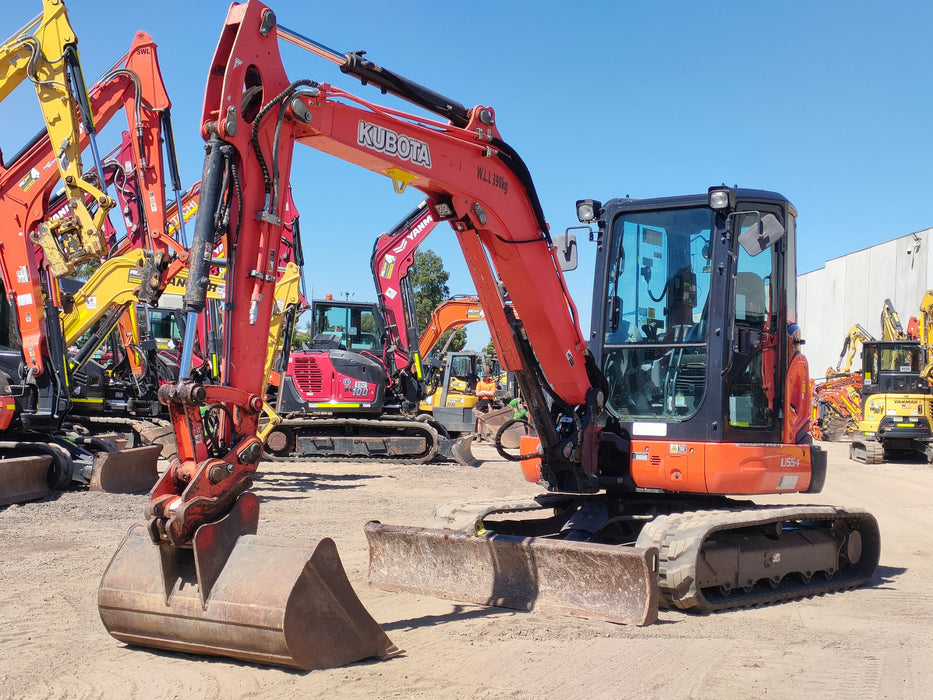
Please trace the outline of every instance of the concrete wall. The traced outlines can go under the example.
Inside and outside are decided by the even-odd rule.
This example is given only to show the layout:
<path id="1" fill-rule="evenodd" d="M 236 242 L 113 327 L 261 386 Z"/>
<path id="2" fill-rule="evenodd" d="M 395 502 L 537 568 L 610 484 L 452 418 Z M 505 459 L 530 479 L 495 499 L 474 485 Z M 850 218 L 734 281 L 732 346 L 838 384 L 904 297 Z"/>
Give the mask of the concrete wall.
<path id="1" fill-rule="evenodd" d="M 881 313 L 885 299 L 891 300 L 906 331 L 909 318 L 918 315 L 920 301 L 928 288 L 933 288 L 933 257 L 930 253 L 933 235 L 931 228 L 829 260 L 823 268 L 798 276 L 798 322 L 806 343 L 802 349 L 809 360 L 811 377 L 822 376 L 828 367 L 835 366 L 849 327 L 858 322 L 877 338 L 881 337 Z M 856 360 L 855 369 L 861 365 Z"/>

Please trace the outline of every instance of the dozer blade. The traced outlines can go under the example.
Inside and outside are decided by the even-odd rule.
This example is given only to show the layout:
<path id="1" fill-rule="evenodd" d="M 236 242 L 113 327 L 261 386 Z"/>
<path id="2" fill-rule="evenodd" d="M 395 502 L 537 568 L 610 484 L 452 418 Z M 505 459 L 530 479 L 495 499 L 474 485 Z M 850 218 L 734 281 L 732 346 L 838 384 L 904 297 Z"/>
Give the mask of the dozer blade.
<path id="1" fill-rule="evenodd" d="M 638 548 L 538 538 L 524 538 L 499 535 L 480 537 L 450 530 L 383 525 L 374 521 L 366 524 L 365 531 L 369 545 L 369 580 L 372 585 L 387 590 L 412 592 L 472 603 L 526 610 L 534 608 L 624 624 L 647 625 L 655 621 L 658 613 L 658 556 L 656 548 Z"/>
<path id="2" fill-rule="evenodd" d="M 160 565 L 160 546 L 154 544 L 142 524 L 131 528 L 103 576 L 98 593 L 99 612 L 106 628 L 116 639 L 130 644 L 191 653 L 223 656 L 253 662 L 308 670 L 335 667 L 372 657 L 384 658 L 400 653 L 359 601 L 346 576 L 333 540 L 327 538 L 314 542 L 249 535 L 238 536 L 203 605 L 191 550 L 182 550 L 172 573 L 178 577 L 166 595 L 166 579 Z"/>
<path id="3" fill-rule="evenodd" d="M 97 452 L 94 457 L 93 469 L 89 485 L 90 490 L 101 491 L 112 493 L 134 493 L 151 489 L 158 479 L 157 462 L 162 449 L 161 445 L 149 445 L 142 447 L 122 450 L 115 452 Z"/>
<path id="4" fill-rule="evenodd" d="M 49 470 L 52 460 L 51 456 L 27 456 L 0 460 L 0 506 L 40 499 L 50 494 L 48 479 Z"/>

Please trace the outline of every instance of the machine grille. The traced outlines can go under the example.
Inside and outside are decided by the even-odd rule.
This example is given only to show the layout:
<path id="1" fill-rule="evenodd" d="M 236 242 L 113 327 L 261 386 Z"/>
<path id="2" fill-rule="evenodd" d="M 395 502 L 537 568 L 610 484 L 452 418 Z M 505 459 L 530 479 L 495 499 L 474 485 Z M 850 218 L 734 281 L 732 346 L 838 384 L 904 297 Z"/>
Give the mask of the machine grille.
<path id="1" fill-rule="evenodd" d="M 306 355 L 292 356 L 292 372 L 297 388 L 302 392 L 306 394 L 317 394 L 323 391 L 323 374 L 314 357 Z"/>

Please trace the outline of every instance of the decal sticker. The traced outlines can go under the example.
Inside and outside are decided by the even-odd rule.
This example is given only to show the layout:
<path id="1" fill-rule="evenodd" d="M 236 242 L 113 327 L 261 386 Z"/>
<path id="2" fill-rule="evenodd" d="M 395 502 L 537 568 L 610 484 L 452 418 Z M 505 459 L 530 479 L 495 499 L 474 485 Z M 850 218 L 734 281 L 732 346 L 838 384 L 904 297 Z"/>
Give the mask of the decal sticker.
<path id="1" fill-rule="evenodd" d="M 38 180 L 40 174 L 38 170 L 33 167 L 26 176 L 20 181 L 18 185 L 23 192 L 27 192 Z"/>
<path id="2" fill-rule="evenodd" d="M 33 304 L 33 298 L 30 292 L 26 294 L 18 295 L 17 298 L 17 304 L 20 306 L 29 306 Z"/>
<path id="3" fill-rule="evenodd" d="M 24 265 L 16 269 L 16 277 L 18 283 L 24 284 L 29 282 L 29 274 L 27 266 Z"/>
<path id="4" fill-rule="evenodd" d="M 360 120 L 358 127 L 358 145 L 430 169 L 432 166 L 429 147 L 427 143 L 403 134 L 399 134 L 386 128 Z"/>
<path id="5" fill-rule="evenodd" d="M 390 278 L 394 270 L 396 259 L 396 257 L 392 255 L 386 255 L 380 268 L 380 277 L 385 278 Z"/>
<path id="6" fill-rule="evenodd" d="M 496 173 L 491 172 L 483 166 L 477 166 L 477 179 L 491 185 L 500 190 L 507 195 L 509 183 L 504 177 Z"/>
<path id="7" fill-rule="evenodd" d="M 385 295 L 388 299 L 393 300 L 398 294 L 397 290 L 394 290 L 396 289 L 390 287 L 385 291 Z"/>
<path id="8" fill-rule="evenodd" d="M 422 221 L 401 238 L 401 243 L 391 249 L 393 253 L 400 254 L 406 250 L 408 243 L 415 240 L 426 228 L 434 223 L 434 219 L 431 215 L 427 215 Z"/>
<path id="9" fill-rule="evenodd" d="M 634 422 L 632 428 L 632 434 L 636 435 L 662 437 L 667 435 L 667 423 Z"/>

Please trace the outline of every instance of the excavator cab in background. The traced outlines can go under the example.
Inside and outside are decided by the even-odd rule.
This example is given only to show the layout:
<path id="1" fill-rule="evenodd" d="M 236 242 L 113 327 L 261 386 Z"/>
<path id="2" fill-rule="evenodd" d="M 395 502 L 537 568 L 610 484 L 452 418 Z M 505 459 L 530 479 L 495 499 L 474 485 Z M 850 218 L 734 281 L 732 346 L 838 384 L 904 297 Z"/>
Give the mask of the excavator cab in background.
<path id="1" fill-rule="evenodd" d="M 452 351 L 441 353 L 437 358 L 427 357 L 429 369 L 426 375 L 427 387 L 427 395 L 418 408 L 425 413 L 429 413 L 451 433 L 469 433 L 474 431 L 476 424 L 475 408 L 477 404 L 476 385 L 478 381 L 484 374 L 489 373 L 485 356 L 481 353 L 470 351 Z"/>
<path id="2" fill-rule="evenodd" d="M 375 304 L 328 299 L 313 301 L 311 311 L 312 337 L 307 347 L 288 352 L 278 386 L 270 388 L 268 400 L 280 420 L 265 435 L 265 445 L 269 458 L 300 457 L 304 459 L 390 459 L 397 462 L 418 463 L 429 461 L 436 456 L 448 437 L 441 427 L 415 418 L 419 391 L 418 384 L 390 371 L 394 357 L 393 350 L 389 348 L 382 313 Z"/>
<path id="3" fill-rule="evenodd" d="M 388 376 L 383 360 L 385 332 L 379 311 L 374 304 L 326 299 L 312 301 L 311 341 L 307 346 L 289 353 L 287 369 L 281 380 L 274 402 L 276 411 L 283 414 L 331 412 L 335 414 L 381 414 L 386 408 Z"/>

